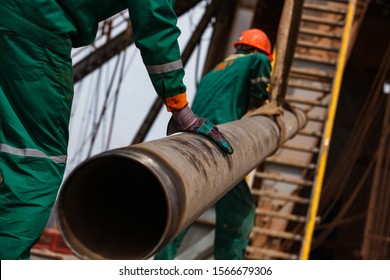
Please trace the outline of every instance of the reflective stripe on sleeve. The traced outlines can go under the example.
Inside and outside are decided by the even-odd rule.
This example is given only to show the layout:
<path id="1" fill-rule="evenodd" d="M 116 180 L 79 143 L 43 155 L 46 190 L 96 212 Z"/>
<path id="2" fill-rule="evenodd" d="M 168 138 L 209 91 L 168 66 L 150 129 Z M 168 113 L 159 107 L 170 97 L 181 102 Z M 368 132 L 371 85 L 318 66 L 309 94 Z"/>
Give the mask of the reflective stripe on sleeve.
<path id="1" fill-rule="evenodd" d="M 156 65 L 146 65 L 146 68 L 149 74 L 158 74 L 165 73 L 176 70 L 182 68 L 183 68 L 182 61 L 180 60 L 178 60 L 176 61 L 164 64 Z"/>
<path id="2" fill-rule="evenodd" d="M 252 78 L 251 83 L 254 84 L 262 82 L 266 83 L 270 82 L 270 79 L 266 77 L 259 77 L 255 79 L 253 79 Z"/>
<path id="3" fill-rule="evenodd" d="M 33 157 L 46 158 L 52 160 L 57 163 L 66 163 L 67 156 L 66 155 L 56 156 L 48 156 L 39 150 L 26 148 L 27 149 L 21 149 L 15 148 L 5 144 L 0 144 L 0 151 L 3 152 L 15 155 L 29 157 Z"/>

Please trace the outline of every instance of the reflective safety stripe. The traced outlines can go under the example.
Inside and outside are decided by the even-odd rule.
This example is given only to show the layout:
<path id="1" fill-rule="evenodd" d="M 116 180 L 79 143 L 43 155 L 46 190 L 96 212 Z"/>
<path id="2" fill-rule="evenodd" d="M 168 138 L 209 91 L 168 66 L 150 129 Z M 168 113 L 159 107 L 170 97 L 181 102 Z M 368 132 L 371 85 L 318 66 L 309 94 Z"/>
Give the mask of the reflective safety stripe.
<path id="1" fill-rule="evenodd" d="M 261 82 L 265 82 L 266 83 L 270 82 L 270 79 L 266 77 L 259 77 L 255 79 L 253 79 L 252 78 L 251 83 L 254 84 Z"/>
<path id="2" fill-rule="evenodd" d="M 57 163 L 66 163 L 67 156 L 66 155 L 58 156 L 48 156 L 42 152 L 38 150 L 34 149 L 21 149 L 15 148 L 5 144 L 0 144 L 0 151 L 3 152 L 9 153 L 14 155 L 30 157 L 34 157 L 45 158 L 50 159 Z"/>
<path id="3" fill-rule="evenodd" d="M 235 59 L 239 57 L 242 57 L 247 55 L 249 54 L 233 54 L 229 55 L 227 58 L 226 57 L 224 61 L 234 60 Z"/>
<path id="4" fill-rule="evenodd" d="M 146 68 L 149 74 L 158 74 L 165 73 L 176 70 L 182 68 L 183 68 L 182 61 L 180 60 L 178 60 L 176 61 L 164 64 L 156 65 L 146 65 Z"/>

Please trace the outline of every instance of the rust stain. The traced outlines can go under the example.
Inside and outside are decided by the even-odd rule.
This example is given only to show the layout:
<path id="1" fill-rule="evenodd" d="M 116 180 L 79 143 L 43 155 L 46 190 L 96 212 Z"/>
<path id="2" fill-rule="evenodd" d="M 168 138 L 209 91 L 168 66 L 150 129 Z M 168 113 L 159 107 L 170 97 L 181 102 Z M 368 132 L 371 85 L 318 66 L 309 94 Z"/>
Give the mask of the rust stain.
<path id="1" fill-rule="evenodd" d="M 177 149 L 197 171 L 200 174 L 206 178 L 210 175 L 210 167 L 218 165 L 218 157 L 212 156 L 216 152 L 211 146 L 206 144 L 198 139 L 195 139 L 196 145 L 186 140 L 178 139 L 171 139 Z M 231 158 L 232 157 L 220 150 L 215 143 L 211 142 L 214 145 L 218 152 L 224 154 L 223 157 L 226 161 L 230 169 L 232 166 L 232 162 Z M 194 150 L 199 150 L 199 153 L 191 153 L 189 152 Z"/>

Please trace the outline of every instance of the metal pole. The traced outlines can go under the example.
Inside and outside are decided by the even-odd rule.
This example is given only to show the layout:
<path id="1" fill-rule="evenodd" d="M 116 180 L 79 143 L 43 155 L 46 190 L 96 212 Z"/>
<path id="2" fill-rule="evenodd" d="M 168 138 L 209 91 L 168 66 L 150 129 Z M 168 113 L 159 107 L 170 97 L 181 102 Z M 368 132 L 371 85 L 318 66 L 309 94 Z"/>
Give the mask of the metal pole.
<path id="1" fill-rule="evenodd" d="M 279 128 L 273 119 L 267 116 L 254 116 L 217 126 L 226 136 L 236 152 L 231 155 L 226 155 L 210 140 L 200 135 L 191 133 L 178 133 L 164 138 L 107 151 L 89 158 L 74 169 L 64 182 L 60 190 L 57 202 L 58 224 L 63 237 L 71 249 L 82 259 L 146 259 L 151 257 L 208 209 L 234 186 L 278 148 Z M 296 115 L 286 110 L 282 116 L 286 129 L 286 139 L 293 137 L 306 123 L 305 114 L 298 109 Z"/>

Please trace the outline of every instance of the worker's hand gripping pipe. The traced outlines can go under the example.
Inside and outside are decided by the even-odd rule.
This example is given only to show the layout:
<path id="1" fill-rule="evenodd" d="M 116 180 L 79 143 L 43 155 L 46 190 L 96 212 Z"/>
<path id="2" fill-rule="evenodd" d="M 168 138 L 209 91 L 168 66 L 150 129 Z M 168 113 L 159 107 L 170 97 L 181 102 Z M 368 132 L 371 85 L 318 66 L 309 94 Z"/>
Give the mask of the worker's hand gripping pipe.
<path id="1" fill-rule="evenodd" d="M 73 170 L 62 185 L 57 202 L 58 224 L 66 242 L 76 255 L 83 259 L 148 259 L 200 216 L 258 165 L 278 149 L 279 130 L 274 120 L 266 116 L 253 116 L 248 118 L 217 126 L 225 135 L 235 150 L 232 155 L 225 154 L 210 140 L 200 135 L 191 133 L 179 133 L 152 141 L 107 151 L 89 158 Z M 299 110 L 294 114 L 286 110 L 282 116 L 285 126 L 286 140 L 294 136 L 306 124 L 306 118 L 303 112 Z"/>

